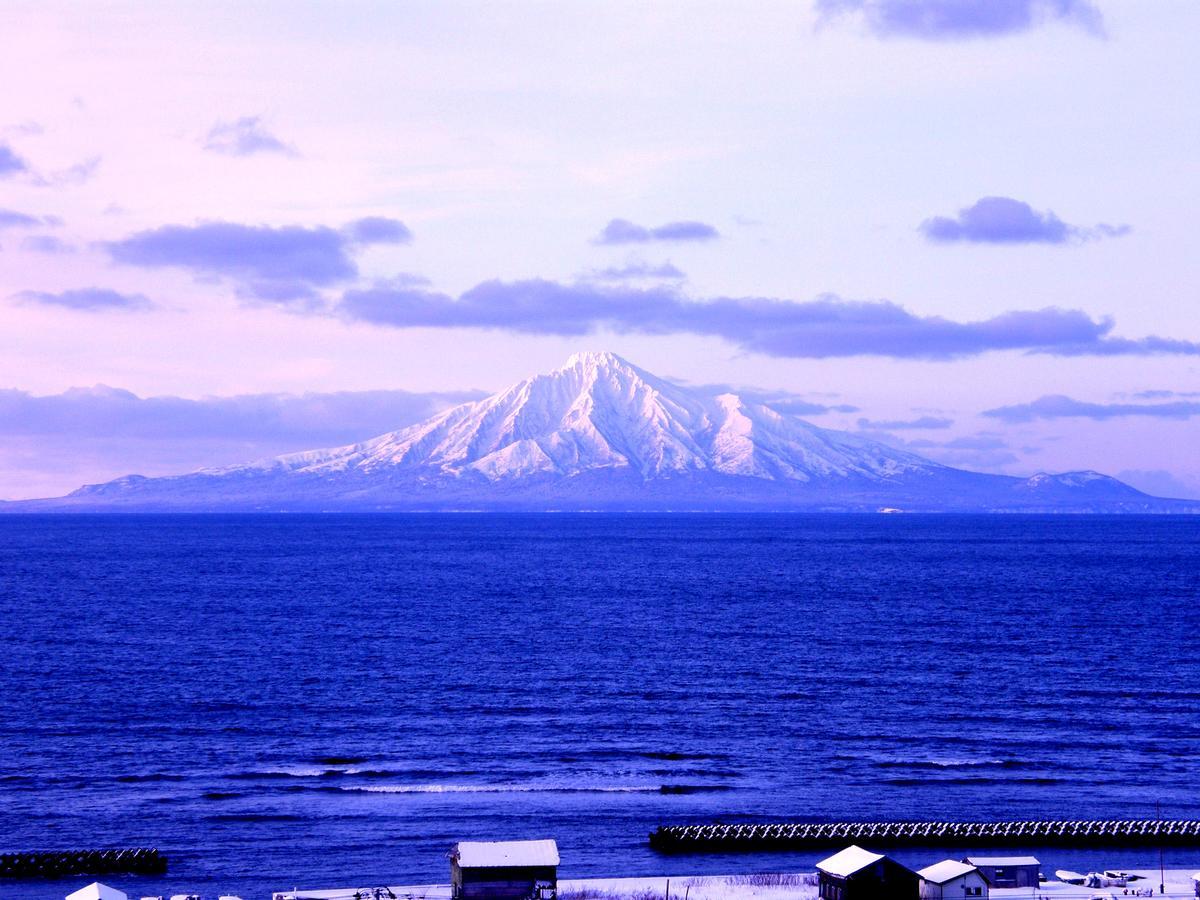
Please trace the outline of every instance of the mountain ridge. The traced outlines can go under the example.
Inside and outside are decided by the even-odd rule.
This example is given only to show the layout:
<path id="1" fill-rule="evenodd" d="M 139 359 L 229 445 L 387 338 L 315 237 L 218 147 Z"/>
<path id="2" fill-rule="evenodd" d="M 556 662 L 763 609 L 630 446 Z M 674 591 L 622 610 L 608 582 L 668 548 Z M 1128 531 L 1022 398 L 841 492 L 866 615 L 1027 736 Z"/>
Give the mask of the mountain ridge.
<path id="1" fill-rule="evenodd" d="M 528 378 L 490 397 L 461 404 L 414 425 L 349 445 L 291 453 L 246 464 L 158 478 L 132 475 L 78 489 L 65 497 L 0 505 L 0 510 L 279 510 L 312 511 L 613 509 L 680 510 L 760 509 L 842 511 L 1200 512 L 1200 504 L 1151 497 L 1109 476 L 1089 471 L 1036 475 L 1026 479 L 956 469 L 854 434 L 826 429 L 731 392 L 709 396 L 666 381 L 607 351 L 575 353 L 557 370 Z"/>

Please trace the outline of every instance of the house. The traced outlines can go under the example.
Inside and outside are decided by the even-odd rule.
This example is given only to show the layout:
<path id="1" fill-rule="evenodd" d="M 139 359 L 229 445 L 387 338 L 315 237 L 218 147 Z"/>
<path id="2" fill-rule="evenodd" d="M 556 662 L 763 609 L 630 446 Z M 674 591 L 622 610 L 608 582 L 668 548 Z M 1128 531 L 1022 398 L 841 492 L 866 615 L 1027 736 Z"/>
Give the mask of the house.
<path id="1" fill-rule="evenodd" d="M 66 896 L 66 900 L 127 900 L 127 894 L 121 891 L 98 882 L 94 882 Z"/>
<path id="2" fill-rule="evenodd" d="M 551 840 L 496 842 L 458 842 L 448 855 L 451 862 L 451 895 L 454 900 L 555 900 L 557 887 L 557 867 L 560 861 L 556 842 Z"/>
<path id="3" fill-rule="evenodd" d="M 1040 861 L 1033 856 L 1014 856 L 1012 857 L 968 857 L 962 862 L 976 867 L 991 888 L 1039 887 Z"/>
<path id="4" fill-rule="evenodd" d="M 920 880 L 920 900 L 959 900 L 959 898 L 989 898 L 989 885 L 977 868 L 968 863 L 951 860 L 946 860 L 917 871 Z"/>
<path id="5" fill-rule="evenodd" d="M 818 896 L 824 900 L 916 900 L 919 895 L 919 879 L 916 873 L 886 856 L 852 845 L 818 863 Z"/>

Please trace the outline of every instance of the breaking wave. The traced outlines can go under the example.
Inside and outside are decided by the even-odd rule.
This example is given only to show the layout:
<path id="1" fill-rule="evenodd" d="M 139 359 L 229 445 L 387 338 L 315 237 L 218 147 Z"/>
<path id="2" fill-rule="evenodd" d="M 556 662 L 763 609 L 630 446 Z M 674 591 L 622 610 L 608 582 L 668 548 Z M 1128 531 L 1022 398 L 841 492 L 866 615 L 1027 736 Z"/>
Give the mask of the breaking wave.
<path id="1" fill-rule="evenodd" d="M 531 793 L 588 793 L 609 794 L 632 793 L 688 794 L 729 791 L 734 789 L 727 785 L 700 785 L 678 784 L 644 785 L 571 784 L 551 785 L 529 784 L 445 784 L 434 783 L 410 785 L 358 785 L 341 787 L 336 790 L 348 792 L 403 794 L 472 794 Z"/>

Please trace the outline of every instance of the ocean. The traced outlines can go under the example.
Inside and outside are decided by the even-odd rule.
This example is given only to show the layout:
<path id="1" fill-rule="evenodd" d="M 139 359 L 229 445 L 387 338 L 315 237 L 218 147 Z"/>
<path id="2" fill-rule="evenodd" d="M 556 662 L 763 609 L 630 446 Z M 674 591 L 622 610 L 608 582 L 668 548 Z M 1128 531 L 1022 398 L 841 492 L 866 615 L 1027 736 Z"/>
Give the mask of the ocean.
<path id="1" fill-rule="evenodd" d="M 561 877 L 811 870 L 820 852 L 662 858 L 648 848 L 646 834 L 661 823 L 869 818 L 965 819 L 1154 817 L 1200 817 L 1200 519 L 1188 517 L 735 515 L 573 515 L 202 516 L 0 516 L 0 850 L 155 845 L 171 859 L 166 878 L 104 877 L 133 896 L 193 891 L 264 899 L 273 890 L 448 881 L 447 849 L 458 839 L 556 838 L 562 853 Z M 1043 869 L 1157 866 L 1156 850 L 1045 851 Z M 58 898 L 93 878 L 0 884 L 4 897 Z M 1200 851 L 1171 850 L 1167 866 L 1200 868 Z M 941 854 L 906 850 L 899 859 L 926 865 Z"/>

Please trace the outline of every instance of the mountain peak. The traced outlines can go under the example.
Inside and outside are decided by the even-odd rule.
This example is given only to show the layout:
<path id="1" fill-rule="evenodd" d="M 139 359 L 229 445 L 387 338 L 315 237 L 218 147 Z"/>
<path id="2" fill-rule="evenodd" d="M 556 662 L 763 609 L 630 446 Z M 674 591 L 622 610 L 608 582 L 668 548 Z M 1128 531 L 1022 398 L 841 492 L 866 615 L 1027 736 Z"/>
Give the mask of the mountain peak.
<path id="1" fill-rule="evenodd" d="M 747 404 L 731 393 L 714 399 L 660 378 L 605 350 L 574 353 L 560 369 L 527 379 L 492 397 L 452 409 L 429 421 L 350 447 L 291 455 L 276 461 L 286 470 L 311 474 L 353 472 L 430 480 L 480 477 L 508 484 L 532 477 L 573 478 L 589 473 L 624 473 L 644 481 L 685 476 L 747 477 L 770 482 L 810 483 L 830 478 L 870 483 L 889 482 L 906 473 L 939 471 L 942 467 L 919 456 L 853 436 L 824 429 L 759 404 Z"/>
<path id="2" fill-rule="evenodd" d="M 727 393 L 715 396 L 657 377 L 607 350 L 574 353 L 560 369 L 526 379 L 490 397 L 458 406 L 420 423 L 348 446 L 290 454 L 258 463 L 164 478 L 127 478 L 81 490 L 67 500 L 75 505 L 138 504 L 168 508 L 560 508 L 567 509 L 628 508 L 988 509 L 1118 511 L 1184 510 L 1179 501 L 1156 501 L 1117 481 L 1090 471 L 1020 478 L 960 471 L 859 435 L 822 428 L 772 406 Z"/>
<path id="3" fill-rule="evenodd" d="M 636 368 L 626 360 L 611 351 L 595 350 L 574 352 L 567 360 L 560 370 L 578 367 L 602 369 L 607 368 L 622 368 L 632 370 Z"/>

